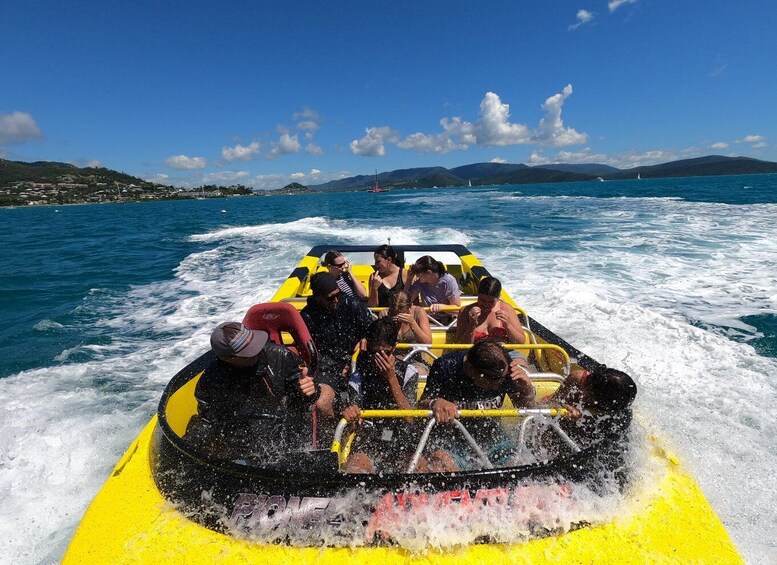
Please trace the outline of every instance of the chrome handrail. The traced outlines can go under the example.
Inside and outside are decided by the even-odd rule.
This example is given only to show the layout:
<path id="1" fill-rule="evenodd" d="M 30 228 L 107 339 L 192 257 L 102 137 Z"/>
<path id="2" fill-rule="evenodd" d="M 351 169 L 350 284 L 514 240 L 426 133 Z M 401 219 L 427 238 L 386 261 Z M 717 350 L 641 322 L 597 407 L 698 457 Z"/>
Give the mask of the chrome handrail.
<path id="1" fill-rule="evenodd" d="M 360 419 L 423 418 L 431 418 L 426 426 L 407 471 L 411 472 L 415 469 L 436 421 L 431 410 L 416 410 L 365 410 L 360 412 Z M 536 416 L 551 418 L 563 417 L 569 415 L 565 408 L 523 408 L 521 409 L 462 409 L 457 411 L 458 418 L 507 417 L 513 417 L 530 418 Z M 343 418 L 338 422 L 330 451 L 337 454 L 340 466 L 345 465 L 346 457 L 342 452 L 342 436 L 349 422 Z M 493 468 L 492 464 L 485 453 L 457 418 L 454 423 L 462 433 L 467 441 L 487 468 Z"/>

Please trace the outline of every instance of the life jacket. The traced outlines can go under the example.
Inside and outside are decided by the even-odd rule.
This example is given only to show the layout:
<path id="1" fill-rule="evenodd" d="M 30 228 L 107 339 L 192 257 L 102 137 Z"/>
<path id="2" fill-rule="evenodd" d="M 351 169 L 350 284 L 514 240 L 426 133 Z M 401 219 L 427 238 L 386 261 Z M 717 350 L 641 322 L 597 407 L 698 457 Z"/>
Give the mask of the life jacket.
<path id="1" fill-rule="evenodd" d="M 287 346 L 301 357 L 308 367 L 310 375 L 315 375 L 318 364 L 318 352 L 308 329 L 298 310 L 292 304 L 281 302 L 257 304 L 251 307 L 244 318 L 243 324 L 251 330 L 262 330 L 268 332 L 270 340 L 279 345 L 283 345 L 282 331 L 290 334 L 294 342 L 294 346 Z"/>

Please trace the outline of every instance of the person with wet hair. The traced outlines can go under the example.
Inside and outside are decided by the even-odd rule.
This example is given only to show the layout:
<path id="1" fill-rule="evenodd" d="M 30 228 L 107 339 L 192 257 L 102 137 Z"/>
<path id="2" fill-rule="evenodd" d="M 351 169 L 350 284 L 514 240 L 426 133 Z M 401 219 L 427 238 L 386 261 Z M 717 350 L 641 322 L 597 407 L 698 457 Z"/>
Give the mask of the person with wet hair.
<path id="1" fill-rule="evenodd" d="M 388 317 L 395 321 L 399 328 L 398 341 L 402 343 L 432 344 L 432 337 L 428 315 L 424 309 L 411 303 L 408 295 L 404 291 L 400 291 L 393 294 L 390 298 L 387 310 L 381 311 L 378 318 Z"/>
<path id="2" fill-rule="evenodd" d="M 226 459 L 273 458 L 286 451 L 300 449 L 306 422 L 313 423 L 306 415 L 328 387 L 313 380 L 301 358 L 284 346 L 270 342 L 268 332 L 250 329 L 238 321 L 219 324 L 212 332 L 210 340 L 213 359 L 197 382 L 194 394 L 197 404 L 197 413 L 189 423 L 185 438 L 210 455 Z"/>
<path id="3" fill-rule="evenodd" d="M 448 424 L 458 418 L 458 409 L 498 409 L 502 407 L 505 395 L 509 397 L 515 408 L 531 406 L 534 402 L 535 390 L 524 368 L 520 367 L 518 361 L 510 358 L 507 352 L 496 339 L 488 338 L 476 342 L 469 350 L 450 352 L 437 359 L 433 364 L 423 393 L 419 401 L 419 407 L 431 409 L 438 424 Z M 497 418 L 478 418 L 464 423 L 466 428 L 485 451 L 494 464 L 504 464 L 516 447 L 504 432 Z M 430 468 L 440 471 L 450 471 L 473 467 L 472 451 L 458 432 L 452 432 L 437 442 L 435 450 L 430 457 Z"/>
<path id="4" fill-rule="evenodd" d="M 553 394 L 538 402 L 536 407 L 554 407 L 567 409 L 568 416 L 561 418 L 558 422 L 562 431 L 580 448 L 584 449 L 602 440 L 607 440 L 613 446 L 610 450 L 610 465 L 615 471 L 614 477 L 623 486 L 628 479 L 629 469 L 626 455 L 628 451 L 628 432 L 632 418 L 631 406 L 637 394 L 637 387 L 633 379 L 624 372 L 601 365 L 596 365 L 589 371 L 585 369 L 575 369 Z M 526 446 L 532 449 L 539 460 L 548 460 L 571 453 L 571 447 L 556 432 L 545 426 L 540 421 L 529 427 Z"/>
<path id="5" fill-rule="evenodd" d="M 395 356 L 398 326 L 391 318 L 382 318 L 370 324 L 366 334 L 366 351 L 359 353 L 355 370 L 350 379 L 351 403 L 341 415 L 353 425 L 360 425 L 353 445 L 346 472 L 374 472 L 378 467 L 385 471 L 400 471 L 402 465 L 407 463 L 415 444 L 409 436 L 413 428 L 411 422 L 394 419 L 377 420 L 373 419 L 362 421 L 360 416 L 363 409 L 387 410 L 392 409 L 409 410 L 415 406 L 418 381 L 418 373 L 413 366 Z"/>
<path id="6" fill-rule="evenodd" d="M 493 337 L 505 343 L 512 343 L 523 344 L 527 340 L 521 323 L 514 309 L 500 298 L 502 290 L 501 282 L 496 278 L 489 275 L 481 279 L 478 287 L 477 302 L 466 306 L 461 309 L 457 321 L 457 343 L 472 343 L 487 337 Z"/>
<path id="7" fill-rule="evenodd" d="M 600 365 L 590 371 L 583 369 L 573 370 L 556 392 L 542 401 L 543 406 L 555 404 L 564 407 L 569 411 L 571 419 L 579 419 L 587 414 L 595 416 L 604 414 L 608 415 L 621 414 L 628 410 L 636 397 L 637 389 L 636 384 L 627 373 Z"/>
<path id="8" fill-rule="evenodd" d="M 367 292 L 364 286 L 351 272 L 351 264 L 340 251 L 334 250 L 330 250 L 324 255 L 323 264 L 328 269 L 330 274 L 336 279 L 338 287 L 344 294 L 355 298 L 363 302 L 367 300 Z"/>
<path id="9" fill-rule="evenodd" d="M 352 297 L 345 295 L 340 289 L 335 278 L 330 273 L 320 272 L 313 275 L 310 280 L 311 296 L 307 299 L 307 303 L 300 313 L 313 339 L 319 354 L 318 375 L 320 382 L 329 385 L 337 393 L 332 410 L 337 414 L 339 404 L 347 390 L 347 377 L 350 366 L 350 359 L 356 347 L 364 337 L 368 326 L 375 318 L 362 303 Z M 329 408 L 320 402 L 319 407 Z"/>
<path id="10" fill-rule="evenodd" d="M 399 255 L 392 246 L 383 244 L 374 251 L 375 270 L 371 275 L 368 283 L 371 290 L 368 300 L 368 307 L 388 307 L 392 294 L 405 289 L 408 274 Z"/>
<path id="11" fill-rule="evenodd" d="M 412 282 L 410 286 L 409 296 L 412 303 L 416 303 L 419 299 L 423 305 L 430 306 L 432 312 L 439 312 L 441 306 L 448 305 L 461 306 L 460 298 L 461 292 L 454 277 L 447 272 L 444 264 L 430 256 L 426 255 L 419 258 L 411 268 Z"/>

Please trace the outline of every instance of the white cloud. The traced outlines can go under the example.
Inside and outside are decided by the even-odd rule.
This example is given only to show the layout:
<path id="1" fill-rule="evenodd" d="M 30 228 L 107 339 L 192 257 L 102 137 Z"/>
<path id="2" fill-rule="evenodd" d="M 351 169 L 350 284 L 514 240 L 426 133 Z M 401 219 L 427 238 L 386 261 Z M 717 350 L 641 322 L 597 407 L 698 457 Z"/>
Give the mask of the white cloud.
<path id="1" fill-rule="evenodd" d="M 613 12 L 623 5 L 628 4 L 634 4 L 639 0 L 610 0 L 608 3 L 608 8 L 610 12 Z"/>
<path id="2" fill-rule="evenodd" d="M 149 182 L 166 185 L 171 184 L 169 175 L 161 173 L 159 173 L 152 175 L 148 175 L 140 177 Z M 176 181 L 176 184 L 180 184 L 180 181 Z"/>
<path id="3" fill-rule="evenodd" d="M 206 184 L 217 183 L 231 183 L 250 176 L 248 171 L 222 171 L 220 172 L 216 172 L 203 175 L 202 182 Z"/>
<path id="4" fill-rule="evenodd" d="M 736 143 L 760 143 L 765 141 L 767 139 L 761 135 L 747 135 L 741 139 L 736 141 Z"/>
<path id="5" fill-rule="evenodd" d="M 324 154 L 324 152 L 322 148 L 316 144 L 312 143 L 309 143 L 305 148 L 306 152 L 312 155 L 320 156 Z"/>
<path id="6" fill-rule="evenodd" d="M 0 114 L 0 143 L 7 144 L 11 144 L 37 140 L 43 138 L 42 134 L 35 121 L 29 113 L 19 111 L 8 114 Z"/>
<path id="7" fill-rule="evenodd" d="M 223 159 L 229 162 L 238 160 L 241 161 L 251 161 L 257 158 L 262 145 L 257 141 L 253 141 L 250 145 L 244 146 L 239 144 L 233 147 L 223 147 L 221 153 Z"/>
<path id="8" fill-rule="evenodd" d="M 288 134 L 282 134 L 278 142 L 274 143 L 270 152 L 267 158 L 275 158 L 279 156 L 299 152 L 301 148 L 301 145 L 296 134 L 293 137 Z"/>
<path id="9" fill-rule="evenodd" d="M 596 14 L 584 9 L 579 9 L 576 15 L 577 22 L 569 26 L 568 29 L 569 31 L 576 29 L 582 25 L 589 22 L 593 20 Z"/>
<path id="10" fill-rule="evenodd" d="M 582 144 L 587 142 L 588 136 L 571 128 L 565 128 L 561 116 L 563 104 L 572 93 L 572 85 L 567 85 L 562 92 L 549 97 L 542 105 L 544 115 L 539 124 L 538 129 L 534 130 L 524 124 L 510 122 L 510 105 L 503 103 L 497 93 L 487 92 L 480 104 L 479 117 L 474 123 L 466 121 L 459 117 L 443 118 L 439 121 L 443 131 L 437 134 L 415 133 L 399 141 L 395 130 L 389 127 L 369 128 L 362 139 L 352 141 L 350 145 L 352 152 L 359 155 L 376 156 L 385 155 L 385 143 L 395 143 L 399 148 L 431 153 L 445 153 L 456 150 L 467 150 L 471 145 L 488 146 L 506 146 L 522 144 L 536 144 L 560 147 L 561 146 Z"/>
<path id="11" fill-rule="evenodd" d="M 510 122 L 509 105 L 501 102 L 500 96 L 492 92 L 487 92 L 480 105 L 480 116 L 473 129 L 478 145 L 495 146 L 502 146 L 531 143 L 532 135 L 531 131 L 526 125 Z"/>
<path id="12" fill-rule="evenodd" d="M 396 131 L 389 127 L 374 127 L 367 128 L 365 136 L 360 139 L 351 141 L 350 146 L 352 153 L 363 156 L 381 156 L 385 155 L 385 143 L 398 143 L 398 135 Z"/>
<path id="13" fill-rule="evenodd" d="M 312 121 L 302 121 L 296 124 L 297 129 L 302 130 L 309 130 L 314 132 L 318 130 L 320 126 L 316 122 Z"/>
<path id="14" fill-rule="evenodd" d="M 257 175 L 245 184 L 249 184 L 256 189 L 269 190 L 273 190 L 278 189 L 292 182 L 301 182 L 304 178 L 308 184 L 317 184 L 326 182 L 333 180 L 347 178 L 353 176 L 353 173 L 347 171 L 343 172 L 323 173 L 317 169 L 312 169 L 308 175 L 302 172 L 297 172 L 290 175 L 284 174 L 275 174 Z"/>
<path id="15" fill-rule="evenodd" d="M 708 76 L 713 77 L 717 77 L 723 74 L 727 68 L 729 64 L 721 64 L 717 66 L 711 71 L 710 72 Z"/>
<path id="16" fill-rule="evenodd" d="M 397 143 L 397 146 L 404 149 L 409 149 L 429 153 L 446 153 L 458 149 L 467 149 L 467 145 L 454 142 L 448 132 L 444 132 L 436 135 L 429 135 L 421 133 L 416 133 L 409 136 Z"/>
<path id="17" fill-rule="evenodd" d="M 557 146 L 578 145 L 586 143 L 588 138 L 587 134 L 578 132 L 571 128 L 564 128 L 561 117 L 562 107 L 565 101 L 572 93 L 572 87 L 570 83 L 564 88 L 562 93 L 556 94 L 548 98 L 542 106 L 545 116 L 541 119 L 535 140 L 541 144 L 553 146 Z"/>
<path id="18" fill-rule="evenodd" d="M 489 161 L 492 163 L 508 164 L 506 163 L 510 162 L 506 159 L 500 157 L 496 157 L 492 159 Z"/>
<path id="19" fill-rule="evenodd" d="M 710 145 L 710 148 L 716 150 L 721 150 L 725 149 L 729 147 L 729 144 L 724 142 L 717 142 Z"/>
<path id="20" fill-rule="evenodd" d="M 544 165 L 558 163 L 581 164 L 586 163 L 606 163 L 610 160 L 605 154 L 595 154 L 591 153 L 591 149 L 587 147 L 580 151 L 575 152 L 563 151 L 558 151 L 554 157 L 546 157 L 539 152 L 533 152 L 526 163 L 533 166 L 540 165 Z"/>
<path id="21" fill-rule="evenodd" d="M 752 148 L 757 149 L 759 149 L 767 147 L 767 143 L 765 141 L 761 141 L 752 145 Z"/>
<path id="22" fill-rule="evenodd" d="M 180 170 L 187 170 L 200 169 L 206 167 L 207 163 L 206 159 L 202 157 L 189 157 L 185 155 L 179 155 L 175 156 L 171 156 L 164 161 L 165 165 L 170 168 Z"/>
<path id="23" fill-rule="evenodd" d="M 642 152 L 622 152 L 615 155 L 610 158 L 611 162 L 606 164 L 618 163 L 614 165 L 620 168 L 629 168 L 652 165 L 677 160 L 679 157 L 676 152 L 669 150 L 659 149 Z"/>
<path id="24" fill-rule="evenodd" d="M 315 110 L 305 106 L 301 112 L 294 113 L 292 117 L 296 121 L 302 120 L 304 119 L 316 121 L 320 120 L 320 116 Z"/>
<path id="25" fill-rule="evenodd" d="M 561 163 L 577 164 L 592 163 L 609 165 L 617 168 L 624 169 L 658 164 L 676 160 L 680 158 L 677 152 L 663 149 L 643 152 L 627 151 L 611 155 L 592 153 L 589 147 L 577 152 L 560 151 L 550 157 L 536 151 L 532 153 L 526 164 L 533 166 Z"/>

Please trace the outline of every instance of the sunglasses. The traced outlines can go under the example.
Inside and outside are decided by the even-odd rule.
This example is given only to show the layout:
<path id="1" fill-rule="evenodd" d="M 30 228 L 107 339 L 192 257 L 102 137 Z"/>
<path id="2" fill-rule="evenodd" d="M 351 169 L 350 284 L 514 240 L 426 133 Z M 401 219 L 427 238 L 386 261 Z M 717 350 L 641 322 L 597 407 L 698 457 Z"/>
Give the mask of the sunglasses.
<path id="1" fill-rule="evenodd" d="M 337 268 L 342 268 L 345 266 L 346 262 L 344 261 L 345 262 L 337 263 L 331 263 L 330 265 Z"/>

